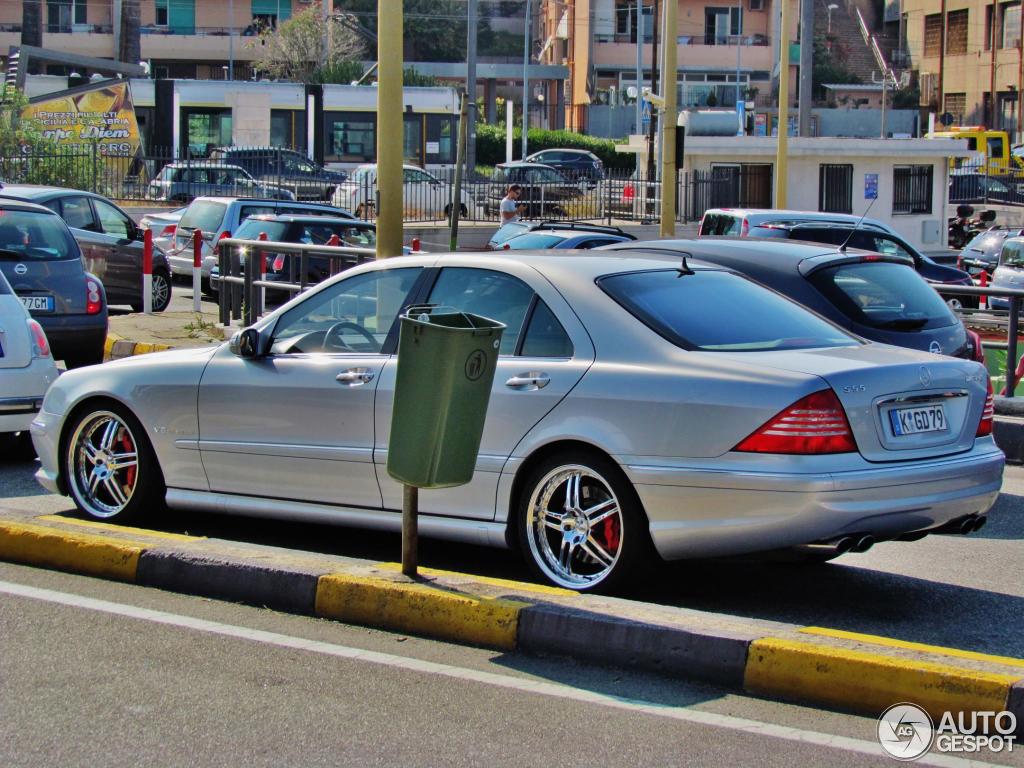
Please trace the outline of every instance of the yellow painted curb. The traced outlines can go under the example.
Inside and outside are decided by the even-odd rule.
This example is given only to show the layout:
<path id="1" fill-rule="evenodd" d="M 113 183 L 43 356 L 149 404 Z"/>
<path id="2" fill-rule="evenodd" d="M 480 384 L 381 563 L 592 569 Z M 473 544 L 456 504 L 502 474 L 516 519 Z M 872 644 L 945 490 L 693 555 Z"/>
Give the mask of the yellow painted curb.
<path id="1" fill-rule="evenodd" d="M 557 587 L 516 581 L 492 577 L 480 576 L 459 572 L 438 569 L 419 567 L 418 571 L 421 575 L 429 577 L 443 577 L 464 578 L 486 585 L 554 596 L 571 597 L 579 597 L 580 593 L 575 591 Z M 380 569 L 398 572 L 401 570 L 401 563 L 393 562 L 387 562 L 376 565 Z"/>
<path id="2" fill-rule="evenodd" d="M 507 650 L 515 649 L 519 611 L 528 604 L 508 600 L 480 597 L 416 583 L 395 582 L 386 579 L 342 574 L 329 574 L 319 577 L 316 594 L 315 611 L 317 616 L 454 641 Z"/>
<path id="3" fill-rule="evenodd" d="M 142 543 L 90 534 L 64 531 L 49 527 L 4 521 L 0 523 L 0 559 L 130 582 L 134 581 L 139 558 L 148 546 Z"/>
<path id="4" fill-rule="evenodd" d="M 997 664 L 1019 667 L 1024 667 L 1024 659 L 987 654 L 977 652 L 920 643 L 879 636 L 821 627 L 810 626 L 800 630 L 801 633 L 849 640 L 862 643 L 922 652 Z"/>
<path id="5" fill-rule="evenodd" d="M 110 358 L 113 352 L 114 344 L 122 339 L 117 336 L 108 332 L 104 344 L 104 358 Z"/>
<path id="6" fill-rule="evenodd" d="M 993 673 L 922 661 L 776 638 L 764 638 L 750 644 L 743 687 L 750 693 L 825 704 L 876 715 L 895 703 L 906 701 L 919 705 L 937 719 L 945 712 L 1000 711 L 1005 709 L 1010 687 L 1020 676 Z"/>

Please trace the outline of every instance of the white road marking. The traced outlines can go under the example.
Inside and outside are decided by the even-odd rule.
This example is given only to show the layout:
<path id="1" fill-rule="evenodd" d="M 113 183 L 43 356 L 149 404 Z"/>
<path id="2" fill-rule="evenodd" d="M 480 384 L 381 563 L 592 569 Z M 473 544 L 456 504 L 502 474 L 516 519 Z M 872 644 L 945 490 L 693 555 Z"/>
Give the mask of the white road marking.
<path id="1" fill-rule="evenodd" d="M 317 641 L 102 600 L 8 582 L 0 581 L 1 593 L 198 631 L 330 656 L 529 693 L 582 702 L 694 724 L 824 747 L 882 758 L 886 755 L 877 742 L 857 739 L 696 710 L 655 704 L 597 693 L 560 684 L 519 678 L 395 655 Z M 950 767 L 994 765 L 941 754 L 930 754 L 916 761 L 916 765 Z"/>

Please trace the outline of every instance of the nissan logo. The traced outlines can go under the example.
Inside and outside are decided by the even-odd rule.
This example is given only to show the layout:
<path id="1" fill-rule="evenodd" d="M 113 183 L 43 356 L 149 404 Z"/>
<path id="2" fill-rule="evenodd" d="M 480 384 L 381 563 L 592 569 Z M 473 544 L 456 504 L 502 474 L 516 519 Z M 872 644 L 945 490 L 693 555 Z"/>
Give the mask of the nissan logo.
<path id="1" fill-rule="evenodd" d="M 930 342 L 929 351 L 935 354 L 941 354 L 942 350 L 940 343 L 934 340 Z"/>
<path id="2" fill-rule="evenodd" d="M 23 275 L 27 274 L 28 269 L 26 265 L 22 263 L 20 263 L 14 266 L 14 271 L 16 275 Z"/>

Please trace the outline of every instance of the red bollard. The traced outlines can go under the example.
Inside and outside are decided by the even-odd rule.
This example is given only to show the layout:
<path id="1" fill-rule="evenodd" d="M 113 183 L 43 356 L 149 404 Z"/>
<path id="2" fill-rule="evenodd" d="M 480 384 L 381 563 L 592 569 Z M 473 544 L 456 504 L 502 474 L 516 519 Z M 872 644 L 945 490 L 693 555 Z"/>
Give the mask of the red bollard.
<path id="1" fill-rule="evenodd" d="M 202 251 L 203 235 L 201 229 L 196 229 L 193 234 L 193 268 L 201 268 L 202 264 Z"/>
<path id="2" fill-rule="evenodd" d="M 338 235 L 333 233 L 326 244 L 328 246 L 337 247 L 341 245 L 341 241 Z"/>
<path id="3" fill-rule="evenodd" d="M 144 232 L 143 243 L 144 243 L 143 258 L 143 309 L 145 314 L 152 314 L 152 280 L 153 258 L 153 235 L 151 229 L 147 228 Z"/>
<path id="4" fill-rule="evenodd" d="M 411 250 L 414 252 L 419 252 L 421 249 L 421 243 L 420 238 L 413 238 L 411 242 Z"/>
<path id="5" fill-rule="evenodd" d="M 988 286 L 988 277 L 987 272 L 983 269 L 979 278 L 979 286 L 983 288 Z M 979 297 L 979 309 L 987 309 L 987 298 L 984 294 Z"/>
<path id="6" fill-rule="evenodd" d="M 201 285 L 202 251 L 203 235 L 201 229 L 196 229 L 193 234 L 193 311 L 197 313 L 201 313 Z"/>

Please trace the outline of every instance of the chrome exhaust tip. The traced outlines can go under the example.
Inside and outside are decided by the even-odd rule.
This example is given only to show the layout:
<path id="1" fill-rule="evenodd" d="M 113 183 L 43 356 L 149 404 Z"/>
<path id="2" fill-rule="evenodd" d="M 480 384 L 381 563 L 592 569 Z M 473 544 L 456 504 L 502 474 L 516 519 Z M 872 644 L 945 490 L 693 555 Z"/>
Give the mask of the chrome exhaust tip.
<path id="1" fill-rule="evenodd" d="M 986 525 L 988 521 L 986 516 L 979 515 L 975 518 L 973 527 L 971 530 L 972 533 L 976 532 L 982 529 Z"/>
<path id="2" fill-rule="evenodd" d="M 857 542 L 857 540 L 850 536 L 846 536 L 835 541 L 832 546 L 833 546 L 838 554 L 844 554 L 849 552 L 854 549 Z"/>
<path id="3" fill-rule="evenodd" d="M 975 516 L 969 516 L 959 525 L 959 534 L 965 535 L 970 533 L 977 529 L 976 528 L 978 518 Z"/>
<path id="4" fill-rule="evenodd" d="M 872 548 L 876 542 L 875 538 L 870 535 L 865 535 L 857 539 L 852 548 L 852 552 L 862 553 L 866 552 Z"/>

